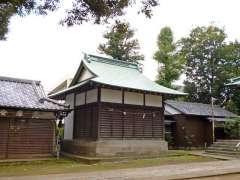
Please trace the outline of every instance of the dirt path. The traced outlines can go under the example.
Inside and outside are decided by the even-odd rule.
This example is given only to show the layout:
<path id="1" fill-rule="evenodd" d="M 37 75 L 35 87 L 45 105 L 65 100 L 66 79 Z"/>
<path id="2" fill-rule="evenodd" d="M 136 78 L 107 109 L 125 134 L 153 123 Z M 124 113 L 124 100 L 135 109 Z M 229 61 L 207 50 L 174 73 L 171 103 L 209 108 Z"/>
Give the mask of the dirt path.
<path id="1" fill-rule="evenodd" d="M 61 174 L 55 175 L 33 176 L 17 177 L 8 177 L 0 178 L 0 180 L 59 180 L 107 180 L 105 179 L 112 180 L 138 179 L 147 180 L 153 180 L 175 179 L 195 177 L 221 174 L 228 173 L 233 173 L 240 172 L 240 160 L 234 160 L 230 161 L 219 161 L 199 163 L 182 164 L 174 165 L 168 165 L 144 168 L 128 169 L 117 170 L 97 172 L 87 173 Z"/>

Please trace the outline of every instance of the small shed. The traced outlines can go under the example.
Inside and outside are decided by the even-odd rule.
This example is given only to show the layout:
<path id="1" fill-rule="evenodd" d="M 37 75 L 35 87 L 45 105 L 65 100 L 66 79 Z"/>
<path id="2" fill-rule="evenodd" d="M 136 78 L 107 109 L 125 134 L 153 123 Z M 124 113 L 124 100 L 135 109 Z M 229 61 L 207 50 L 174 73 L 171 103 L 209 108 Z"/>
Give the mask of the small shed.
<path id="1" fill-rule="evenodd" d="M 67 109 L 66 105 L 61 104 L 52 99 L 47 98 L 39 81 L 30 80 L 5 77 L 0 77 L 0 158 L 26 158 L 52 155 L 54 151 L 55 137 L 55 126 L 57 117 L 64 116 L 65 112 Z"/>
<path id="2" fill-rule="evenodd" d="M 140 67 L 136 64 L 98 56 L 90 55 L 86 55 L 82 61 L 69 87 L 63 91 L 50 95 L 52 98 L 65 100 L 71 107 L 72 113 L 65 119 L 63 149 L 65 152 L 93 156 L 108 156 L 120 154 L 157 154 L 167 150 L 167 144 L 164 139 L 164 108 L 163 101 L 166 95 L 183 95 L 183 93 L 161 86 L 150 80 L 143 75 Z"/>
<path id="3" fill-rule="evenodd" d="M 165 129 L 166 137 L 171 138 L 172 145 L 178 148 L 182 148 L 188 146 L 199 148 L 206 146 L 204 145 L 209 145 L 213 143 L 214 139 L 224 139 L 226 136 L 224 132 L 224 123 L 227 119 L 236 117 L 237 115 L 222 108 L 218 106 L 212 106 L 208 104 L 187 102 L 170 100 L 166 100 L 165 103 Z"/>

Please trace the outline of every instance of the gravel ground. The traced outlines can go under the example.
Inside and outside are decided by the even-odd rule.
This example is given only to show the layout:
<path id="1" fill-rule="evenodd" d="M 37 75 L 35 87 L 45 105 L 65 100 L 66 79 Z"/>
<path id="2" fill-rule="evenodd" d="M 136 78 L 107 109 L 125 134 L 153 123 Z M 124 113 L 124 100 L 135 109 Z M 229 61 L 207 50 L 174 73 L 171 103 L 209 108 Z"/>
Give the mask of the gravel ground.
<path id="1" fill-rule="evenodd" d="M 126 169 L 106 171 L 100 172 L 82 173 L 50 175 L 38 176 L 11 177 L 0 178 L 0 180 L 59 180 L 130 180 L 128 179 L 135 180 L 152 180 L 177 179 L 197 177 L 203 176 L 216 175 L 230 173 L 235 173 L 240 172 L 240 160 L 234 160 L 230 161 L 220 161 L 197 163 L 193 163 L 173 165 L 168 165 L 152 167 L 131 169 Z"/>
<path id="2" fill-rule="evenodd" d="M 190 180 L 239 180 L 240 178 L 240 174 L 232 174 L 228 175 L 225 175 L 213 177 L 203 178 L 196 178 Z"/>

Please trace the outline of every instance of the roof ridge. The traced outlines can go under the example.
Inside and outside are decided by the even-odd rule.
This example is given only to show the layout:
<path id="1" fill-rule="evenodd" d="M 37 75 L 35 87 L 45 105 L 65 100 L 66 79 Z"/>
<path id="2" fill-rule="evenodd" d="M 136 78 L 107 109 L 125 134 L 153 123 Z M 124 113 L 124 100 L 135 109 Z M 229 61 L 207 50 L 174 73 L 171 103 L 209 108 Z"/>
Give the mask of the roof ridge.
<path id="1" fill-rule="evenodd" d="M 91 59 L 87 58 L 86 60 L 89 61 L 96 61 L 110 64 L 115 65 L 117 65 L 129 68 L 140 70 L 139 63 L 124 61 L 117 59 L 105 57 L 89 54 L 85 57 L 90 57 L 90 58 L 92 57 L 96 59 Z"/>
<path id="2" fill-rule="evenodd" d="M 40 95 L 38 91 L 37 89 L 37 85 L 36 85 L 35 81 L 32 81 L 32 85 L 34 93 L 35 93 L 36 97 L 38 97 L 38 101 L 41 103 L 42 103 L 42 99 L 45 97 L 43 96 L 44 97 L 40 96 L 44 94 L 42 94 Z M 40 88 L 41 88 L 41 87 L 40 86 Z"/>
<path id="3" fill-rule="evenodd" d="M 0 81 L 6 81 L 20 83 L 32 84 L 34 81 L 37 85 L 40 84 L 41 81 L 33 80 L 26 79 L 16 78 L 4 76 L 0 76 Z"/>

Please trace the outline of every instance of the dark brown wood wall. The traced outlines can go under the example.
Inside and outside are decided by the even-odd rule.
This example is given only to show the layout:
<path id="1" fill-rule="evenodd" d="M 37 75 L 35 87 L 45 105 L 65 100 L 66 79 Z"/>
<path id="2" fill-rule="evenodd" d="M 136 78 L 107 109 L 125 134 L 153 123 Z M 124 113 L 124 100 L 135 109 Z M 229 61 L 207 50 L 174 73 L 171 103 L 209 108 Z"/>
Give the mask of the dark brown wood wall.
<path id="1" fill-rule="evenodd" d="M 53 152 L 54 130 L 54 122 L 50 120 L 34 119 L 14 119 L 0 118 L 0 157 L 3 158 L 20 157 L 24 156 L 29 157 L 36 155 L 40 155 L 49 154 Z"/>
<path id="2" fill-rule="evenodd" d="M 98 127 L 97 129 L 98 123 L 98 104 L 96 103 L 93 103 L 89 104 L 80 106 L 76 106 L 74 112 L 74 139 L 97 139 L 98 133 Z"/>
<path id="3" fill-rule="evenodd" d="M 142 139 L 146 138 L 153 139 L 163 139 L 164 137 L 163 108 L 158 108 L 139 106 L 124 105 L 107 103 L 101 103 L 99 111 L 100 138 L 123 139 Z"/>
<path id="4" fill-rule="evenodd" d="M 211 138 L 212 136 L 212 132 L 211 123 L 204 117 L 196 116 L 176 115 L 175 114 L 176 125 L 176 129 L 175 140 L 176 146 L 181 147 L 185 147 L 186 145 L 186 137 L 189 138 L 190 138 L 193 147 L 204 147 L 205 143 L 211 144 L 210 143 L 212 142 Z"/>
<path id="5" fill-rule="evenodd" d="M 7 149 L 8 133 L 8 128 L 9 124 L 8 120 L 2 119 L 0 117 L 0 158 L 4 158 L 6 157 Z"/>

